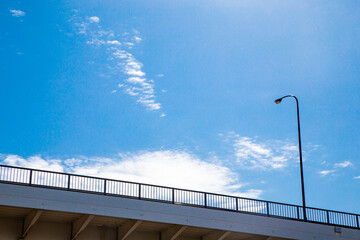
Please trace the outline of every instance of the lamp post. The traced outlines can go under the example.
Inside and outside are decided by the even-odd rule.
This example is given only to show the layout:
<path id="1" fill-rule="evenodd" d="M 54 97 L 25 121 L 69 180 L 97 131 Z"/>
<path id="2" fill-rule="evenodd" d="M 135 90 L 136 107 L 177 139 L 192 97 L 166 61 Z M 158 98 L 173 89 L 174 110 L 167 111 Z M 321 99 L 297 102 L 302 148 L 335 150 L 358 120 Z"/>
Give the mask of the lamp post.
<path id="1" fill-rule="evenodd" d="M 283 97 L 275 100 L 276 105 L 281 103 L 282 99 L 290 97 L 294 98 L 296 100 L 297 108 L 297 114 L 298 132 L 299 149 L 300 165 L 301 181 L 302 195 L 303 211 L 303 215 L 304 221 L 307 221 L 306 212 L 305 194 L 304 183 L 303 169 L 302 156 L 301 141 L 300 126 L 299 107 L 298 99 L 293 95 L 287 95 Z"/>

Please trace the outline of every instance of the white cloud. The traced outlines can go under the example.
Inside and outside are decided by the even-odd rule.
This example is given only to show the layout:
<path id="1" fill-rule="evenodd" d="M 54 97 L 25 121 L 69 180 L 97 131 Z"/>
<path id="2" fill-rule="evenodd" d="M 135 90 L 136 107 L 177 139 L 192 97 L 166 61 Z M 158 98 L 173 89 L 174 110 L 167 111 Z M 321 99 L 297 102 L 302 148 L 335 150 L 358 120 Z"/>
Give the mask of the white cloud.
<path id="1" fill-rule="evenodd" d="M 95 46 L 100 50 L 104 50 L 107 56 L 107 60 L 106 63 L 108 71 L 105 75 L 121 80 L 121 83 L 117 83 L 119 87 L 123 88 L 123 92 L 134 98 L 136 102 L 146 107 L 147 110 L 152 111 L 157 111 L 161 109 L 161 104 L 156 101 L 156 95 L 154 81 L 145 77 L 146 73 L 143 69 L 143 63 L 136 59 L 134 55 L 128 51 L 135 45 L 135 43 L 140 43 L 141 39 L 137 30 L 132 30 L 132 33 L 118 34 L 111 30 L 109 31 L 105 31 L 99 22 L 101 22 L 99 18 L 95 16 L 87 18 L 89 20 L 85 21 L 79 16 L 75 10 L 75 14 L 72 19 L 72 20 L 77 28 L 77 33 L 85 35 L 87 44 Z"/>
<path id="2" fill-rule="evenodd" d="M 86 23 L 78 23 L 76 24 L 78 28 L 78 33 L 81 34 L 86 34 L 88 24 Z"/>
<path id="3" fill-rule="evenodd" d="M 133 57 L 129 57 L 126 61 L 126 63 L 124 69 L 125 73 L 128 75 L 134 76 L 138 76 L 140 77 L 145 76 L 145 74 L 141 69 L 143 65 L 143 64 L 137 61 Z"/>
<path id="4" fill-rule="evenodd" d="M 160 78 L 165 76 L 163 75 L 165 74 L 157 74 L 156 76 Z"/>
<path id="5" fill-rule="evenodd" d="M 360 176 L 356 176 L 356 177 L 353 178 L 355 179 L 360 179 Z"/>
<path id="6" fill-rule="evenodd" d="M 115 58 L 122 59 L 126 59 L 132 57 L 132 54 L 129 53 L 123 50 L 115 48 L 110 49 L 112 50 L 112 53 Z"/>
<path id="7" fill-rule="evenodd" d="M 227 137 L 232 143 L 234 150 L 234 154 L 236 158 L 237 163 L 244 167 L 258 169 L 266 170 L 277 169 L 282 169 L 288 165 L 289 160 L 295 159 L 298 152 L 298 147 L 287 142 L 279 141 L 273 141 L 270 143 L 260 143 L 255 139 L 247 137 L 242 137 L 234 133 L 230 133 Z"/>
<path id="8" fill-rule="evenodd" d="M 93 39 L 86 41 L 86 44 L 90 44 L 99 46 L 105 44 L 105 41 L 101 39 L 93 38 L 95 39 Z"/>
<path id="9" fill-rule="evenodd" d="M 7 155 L 3 161 L 5 164 L 13 166 L 19 166 L 23 167 L 30 168 L 44 169 L 54 171 L 58 171 L 62 172 L 63 168 L 61 164 L 61 161 L 53 159 L 51 160 L 46 160 L 42 158 L 39 156 L 33 156 L 26 159 L 16 155 Z"/>
<path id="10" fill-rule="evenodd" d="M 147 108 L 148 109 L 152 111 L 156 110 L 160 110 L 161 109 L 161 105 L 160 103 L 156 103 L 154 99 L 147 99 L 143 97 L 143 98 L 138 99 L 137 102 L 138 102 L 146 106 Z"/>
<path id="11" fill-rule="evenodd" d="M 99 23 L 100 21 L 99 17 L 95 16 L 91 16 L 93 17 L 89 17 L 89 20 L 90 22 Z"/>
<path id="12" fill-rule="evenodd" d="M 117 45 L 121 45 L 121 43 L 119 41 L 115 40 L 108 40 L 107 43 L 110 44 Z"/>
<path id="13" fill-rule="evenodd" d="M 65 170 L 70 173 L 137 182 L 188 189 L 255 198 L 257 198 L 262 194 L 262 190 L 258 189 L 249 189 L 245 191 L 242 190 L 245 184 L 240 182 L 235 174 L 230 168 L 203 160 L 192 154 L 182 151 L 169 151 L 151 151 L 136 153 L 121 154 L 113 158 L 107 158 L 99 157 L 95 158 L 81 157 L 62 160 L 52 159 L 44 159 L 38 156 L 23 158 L 19 156 L 12 155 L 8 155 L 1 161 L 8 165 L 25 167 L 48 170 L 59 171 L 61 172 Z"/>
<path id="14" fill-rule="evenodd" d="M 319 171 L 319 173 L 321 176 L 325 176 L 330 174 L 336 171 L 334 170 L 321 170 L 323 171 Z"/>
<path id="15" fill-rule="evenodd" d="M 345 162 L 336 163 L 334 164 L 335 168 L 344 168 L 354 165 L 349 161 L 343 161 Z M 319 171 L 319 173 L 322 177 L 325 176 L 326 176 L 333 173 L 340 171 L 339 169 L 334 169 L 330 170 L 323 170 Z"/>
<path id="16" fill-rule="evenodd" d="M 136 43 L 140 43 L 142 40 L 140 37 L 136 36 L 135 35 L 134 40 Z"/>
<path id="17" fill-rule="evenodd" d="M 129 87 L 131 88 L 128 88 L 124 91 L 131 96 L 138 96 L 139 94 L 138 89 L 134 87 Z"/>
<path id="18" fill-rule="evenodd" d="M 130 83 L 137 84 L 143 84 L 146 80 L 145 78 L 135 77 L 129 77 L 126 81 Z"/>
<path id="19" fill-rule="evenodd" d="M 123 70 L 125 74 L 130 76 L 125 81 L 131 85 L 124 86 L 126 93 L 132 96 L 137 96 L 136 101 L 140 103 L 145 106 L 148 110 L 153 111 L 161 109 L 161 104 L 155 101 L 155 95 L 153 80 L 149 80 L 143 76 L 147 75 L 140 69 L 143 67 L 143 64 L 135 59 L 133 55 L 123 50 L 118 50 L 113 53 L 114 57 L 119 59 L 123 59 Z"/>
<path id="20" fill-rule="evenodd" d="M 126 67 L 125 70 L 126 74 L 136 76 L 141 76 L 139 77 L 145 76 L 145 73 L 143 71 L 134 69 L 135 68 L 130 68 Z"/>
<path id="21" fill-rule="evenodd" d="M 125 42 L 124 44 L 130 47 L 133 47 L 135 44 L 131 42 Z"/>
<path id="22" fill-rule="evenodd" d="M 336 162 L 335 167 L 338 168 L 345 168 L 353 165 L 352 164 L 350 161 L 343 161 L 345 162 L 337 163 Z"/>
<path id="23" fill-rule="evenodd" d="M 9 10 L 13 17 L 21 17 L 25 16 L 26 13 L 20 10 L 11 9 Z"/>

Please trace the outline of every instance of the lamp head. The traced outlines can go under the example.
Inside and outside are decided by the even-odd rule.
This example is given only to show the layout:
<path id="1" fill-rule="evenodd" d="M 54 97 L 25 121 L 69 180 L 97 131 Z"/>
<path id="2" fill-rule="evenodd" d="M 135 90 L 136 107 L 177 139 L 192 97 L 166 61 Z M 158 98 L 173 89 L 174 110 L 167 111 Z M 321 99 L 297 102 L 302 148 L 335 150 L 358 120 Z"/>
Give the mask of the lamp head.
<path id="1" fill-rule="evenodd" d="M 280 104 L 282 100 L 282 98 L 278 98 L 280 99 L 277 99 L 274 101 L 276 104 Z"/>

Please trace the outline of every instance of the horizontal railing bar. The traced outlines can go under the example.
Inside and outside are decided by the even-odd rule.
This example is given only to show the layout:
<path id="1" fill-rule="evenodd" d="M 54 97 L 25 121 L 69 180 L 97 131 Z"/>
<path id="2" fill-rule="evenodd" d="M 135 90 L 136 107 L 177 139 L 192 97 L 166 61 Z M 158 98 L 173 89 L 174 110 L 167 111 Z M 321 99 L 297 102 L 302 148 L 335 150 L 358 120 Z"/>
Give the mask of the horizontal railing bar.
<path id="1" fill-rule="evenodd" d="M 9 166 L 0 164 L 0 167 L 13 168 L 21 169 L 25 170 L 43 172 L 58 174 L 68 175 L 72 176 L 89 178 L 103 180 L 108 181 L 112 181 L 125 183 L 136 184 L 140 184 L 144 186 L 150 186 L 176 190 L 189 192 L 205 194 L 209 194 L 214 195 L 227 197 L 238 198 L 249 200 L 262 202 L 266 202 L 278 204 L 293 206 L 298 206 L 284 203 L 273 202 L 264 200 L 250 198 L 244 197 L 240 197 L 228 195 L 219 194 L 215 193 L 200 191 L 185 189 L 172 187 L 156 185 L 138 182 L 134 182 L 121 180 L 112 179 L 97 177 L 68 173 L 58 172 L 54 171 L 44 170 L 14 166 Z"/>
<path id="2" fill-rule="evenodd" d="M 38 186 L 59 189 L 82 191 L 92 193 L 101 193 L 116 196 L 121 196 L 161 201 L 171 203 L 205 207 L 248 213 L 281 218 L 303 220 L 298 214 L 298 210 L 303 206 L 256 199 L 226 195 L 222 194 L 198 191 L 150 184 L 111 179 L 89 176 L 44 170 L 4 165 L 0 164 L 0 168 L 11 169 L 17 169 L 24 170 L 30 174 L 30 179 L 23 181 L 23 179 L 18 180 L 18 175 L 11 174 L 12 172 L 8 173 L 10 177 L 17 178 L 14 180 L 0 180 L 0 182 L 13 183 L 29 184 L 33 186 Z M 318 223 L 337 226 L 344 226 L 358 228 L 360 216 L 359 214 L 309 207 L 305 207 L 307 211 L 316 217 L 307 220 L 310 222 Z M 32 177 L 35 172 L 44 173 L 48 173 L 52 176 L 56 175 L 67 176 L 66 187 L 53 186 L 61 184 L 62 182 L 44 184 L 32 183 Z M 106 182 L 112 182 L 124 184 L 132 184 L 138 186 L 138 196 L 124 193 L 113 193 L 108 191 Z M 71 177 L 76 177 L 103 181 L 103 190 L 99 190 L 102 186 L 98 186 L 96 182 L 91 183 L 86 187 L 82 186 L 78 187 L 70 187 Z M 156 190 L 143 197 L 140 191 L 142 187 L 150 187 L 165 190 L 171 190 L 172 195 L 161 195 L 165 193 Z M 180 191 L 180 200 L 174 199 L 174 191 Z M 206 197 L 202 200 L 196 195 L 192 195 L 189 200 L 188 194 L 195 194 Z M 75 181 L 75 184 L 89 184 L 89 182 L 80 181 Z M 333 214 L 329 222 L 329 213 Z M 239 205 L 239 200 L 246 201 Z M 324 216 L 327 221 L 324 223 Z M 53 177 L 50 181 L 55 181 Z M 232 205 L 235 200 L 235 206 Z M 84 189 L 89 187 L 90 190 Z M 341 215 L 341 217 L 335 215 Z"/>
<path id="3" fill-rule="evenodd" d="M 228 195 L 214 193 L 201 191 L 192 190 L 179 188 L 164 186 L 150 184 L 138 182 L 125 181 L 123 180 L 112 179 L 97 177 L 68 173 L 58 172 L 46 170 L 35 169 L 31 168 L 27 168 L 15 166 L 8 166 L 0 164 L 0 167 L 13 168 L 21 169 L 25 170 L 50 173 L 59 174 L 60 174 L 68 176 L 81 177 L 94 179 L 117 182 L 134 184 L 138 185 L 139 184 L 145 186 L 149 186 L 167 189 L 172 189 L 180 191 L 190 192 L 203 194 L 207 194 L 225 197 L 242 199 L 266 203 L 267 202 L 277 204 L 292 206 L 296 207 L 297 205 L 275 202 L 264 200 L 250 198 L 244 197 L 240 197 Z"/>
<path id="4" fill-rule="evenodd" d="M 72 176 L 89 178 L 103 180 L 112 181 L 116 181 L 126 183 L 137 184 L 146 185 L 145 183 L 133 182 L 120 180 L 112 179 L 97 177 L 89 176 L 85 175 L 73 174 L 60 172 L 45 170 L 35 169 L 31 168 L 27 168 L 15 166 L 8 166 L 0 164 L 0 167 L 13 168 L 21 169 L 25 170 L 43 172 L 52 173 L 57 174 L 68 175 Z M 160 187 L 162 186 L 152 185 L 155 186 Z M 148 185 L 150 185 L 149 183 Z M 169 188 L 171 188 L 170 186 Z"/>
<path id="5" fill-rule="evenodd" d="M 343 212 L 334 210 L 330 210 L 317 208 L 311 207 L 306 207 L 306 209 L 307 209 L 311 210 L 309 209 L 315 210 L 326 211 L 324 212 L 328 211 L 332 213 L 337 213 L 350 215 L 354 215 L 355 216 L 359 214 L 353 213 Z"/>
<path id="6" fill-rule="evenodd" d="M 249 198 L 245 197 L 240 197 L 228 195 L 214 193 L 201 191 L 192 190 L 179 188 L 164 186 L 150 184 L 138 182 L 134 182 L 121 180 L 104 178 L 98 177 L 89 176 L 76 174 L 59 172 L 29 168 L 20 167 L 16 166 L 9 166 L 0 164 L 0 167 L 13 168 L 21 169 L 25 170 L 43 172 L 58 174 L 62 174 L 67 176 L 71 176 L 89 178 L 108 181 L 112 181 L 117 182 L 134 184 L 138 185 L 139 184 L 145 186 L 160 187 L 158 188 L 172 189 L 180 191 L 192 192 L 194 193 L 207 194 L 225 197 L 242 199 L 260 202 L 277 204 L 296 207 L 299 205 L 288 204 L 258 199 Z"/>

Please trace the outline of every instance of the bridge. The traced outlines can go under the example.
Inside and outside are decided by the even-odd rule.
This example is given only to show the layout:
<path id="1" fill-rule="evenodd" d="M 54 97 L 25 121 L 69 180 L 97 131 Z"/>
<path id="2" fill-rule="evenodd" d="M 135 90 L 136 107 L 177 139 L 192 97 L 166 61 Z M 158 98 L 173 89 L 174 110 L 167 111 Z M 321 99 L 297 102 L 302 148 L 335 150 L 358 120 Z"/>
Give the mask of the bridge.
<path id="1" fill-rule="evenodd" d="M 315 240 L 349 239 L 360 240 L 359 214 L 348 213 L 307 207 L 306 212 L 307 218 L 304 222 L 302 206 L 203 192 L 124 181 L 33 169 L 0 165 L 0 240 L 7 240 L 23 239 L 32 240 L 55 240 L 59 239 L 80 240 L 203 240 L 271 240 L 294 239 Z"/>

